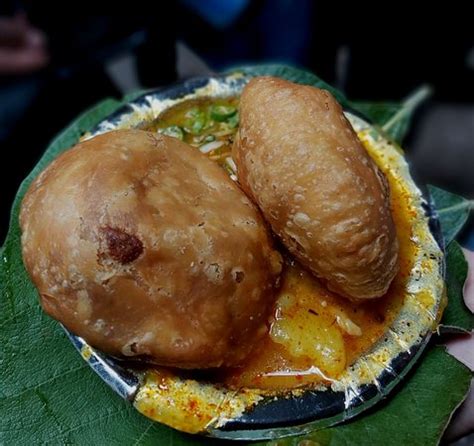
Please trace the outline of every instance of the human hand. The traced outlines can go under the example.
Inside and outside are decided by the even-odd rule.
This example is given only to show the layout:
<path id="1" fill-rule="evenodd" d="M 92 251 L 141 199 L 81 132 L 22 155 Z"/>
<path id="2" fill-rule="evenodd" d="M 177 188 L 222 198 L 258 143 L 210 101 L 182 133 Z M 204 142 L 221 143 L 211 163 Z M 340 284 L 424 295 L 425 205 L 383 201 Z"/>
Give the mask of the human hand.
<path id="1" fill-rule="evenodd" d="M 20 13 L 12 17 L 0 17 L 0 75 L 5 74 L 25 74 L 43 68 L 48 62 L 49 58 L 44 34 L 28 22 L 25 15 Z"/>
<path id="2" fill-rule="evenodd" d="M 454 417 L 447 430 L 445 436 L 447 440 L 452 440 L 466 435 L 474 431 L 474 379 L 471 383 L 471 389 L 466 399 Z M 474 335 L 472 332 L 470 336 L 464 336 L 451 340 L 447 344 L 448 352 L 474 371 Z M 463 250 L 469 266 L 468 277 L 465 285 L 464 296 L 466 306 L 474 313 L 474 252 L 467 250 Z"/>

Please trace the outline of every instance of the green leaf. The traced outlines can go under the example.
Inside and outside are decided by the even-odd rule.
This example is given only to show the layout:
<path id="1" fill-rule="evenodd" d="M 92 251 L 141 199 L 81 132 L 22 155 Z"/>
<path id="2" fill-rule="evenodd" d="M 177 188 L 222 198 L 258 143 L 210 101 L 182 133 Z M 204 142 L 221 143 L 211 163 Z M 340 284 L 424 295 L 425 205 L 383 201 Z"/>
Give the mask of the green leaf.
<path id="1" fill-rule="evenodd" d="M 469 332 L 474 329 L 474 316 L 464 303 L 463 296 L 463 288 L 467 278 L 468 268 L 467 262 L 460 246 L 456 241 L 452 241 L 448 246 L 446 252 L 446 282 L 448 302 L 449 303 L 443 315 L 442 321 L 442 325 L 449 330 Z"/>
<path id="2" fill-rule="evenodd" d="M 372 102 L 352 101 L 351 106 L 360 112 L 374 123 L 381 127 L 393 117 L 402 107 L 401 103 L 391 102 Z"/>
<path id="3" fill-rule="evenodd" d="M 398 111 L 391 116 L 382 126 L 382 130 L 396 141 L 401 142 L 408 130 L 410 121 L 416 108 L 430 96 L 431 96 L 432 92 L 431 88 L 427 86 L 421 86 L 410 95 L 407 99 L 403 101 Z"/>
<path id="4" fill-rule="evenodd" d="M 380 446 L 418 445 L 422 446 L 437 445 L 450 418 L 450 414 L 456 409 L 469 389 L 472 376 L 470 370 L 445 352 L 443 348 L 437 347 L 431 349 L 423 358 L 417 370 L 403 386 L 393 393 L 383 405 L 379 406 L 358 418 L 343 425 L 310 434 L 310 435 L 280 440 L 276 443 L 280 446 L 301 446 L 303 440 L 311 441 L 320 446 L 347 446 L 351 445 Z"/>
<path id="5" fill-rule="evenodd" d="M 376 124 L 391 138 L 398 143 L 402 142 L 408 130 L 413 113 L 417 107 L 431 95 L 431 89 L 426 86 L 422 86 L 412 93 L 406 100 L 401 103 L 387 102 L 377 102 L 373 103 L 363 102 L 351 102 L 351 106 L 370 118 L 372 122 Z"/>
<path id="6" fill-rule="evenodd" d="M 468 218 L 470 210 L 474 207 L 474 200 L 468 200 L 462 197 L 431 185 L 428 185 L 428 190 L 430 195 L 437 210 L 446 246 L 456 237 L 466 222 Z"/>
<path id="7" fill-rule="evenodd" d="M 113 393 L 88 367 L 71 345 L 57 323 L 44 314 L 40 308 L 36 291 L 29 279 L 22 262 L 18 215 L 21 201 L 31 181 L 58 154 L 74 144 L 84 132 L 91 130 L 99 121 L 114 111 L 122 104 L 118 101 L 106 100 L 82 115 L 53 141 L 38 164 L 19 189 L 12 211 L 10 229 L 4 246 L 0 250 L 0 396 L 0 444 L 43 444 L 158 445 L 162 444 L 178 446 L 218 444 L 208 439 L 182 434 L 149 420 L 137 413 L 133 407 Z M 438 348 L 428 352 L 417 369 L 387 402 L 350 423 L 314 433 L 310 438 L 322 445 L 377 444 L 407 444 L 436 445 L 450 415 L 466 393 L 471 375 L 466 368 Z M 267 66 L 248 70 L 256 74 L 273 74 L 328 89 L 344 102 L 344 96 L 326 84 L 315 75 L 288 67 Z M 455 252 L 457 261 L 448 268 L 448 274 L 454 275 L 450 305 L 461 306 L 459 286 L 462 280 L 462 263 Z M 465 326 L 465 314 L 453 309 L 450 318 L 452 324 Z M 284 444 L 298 444 L 302 438 L 280 441 Z M 383 119 L 389 119 L 391 111 L 387 108 Z M 379 117 L 383 110 L 379 104 Z"/>

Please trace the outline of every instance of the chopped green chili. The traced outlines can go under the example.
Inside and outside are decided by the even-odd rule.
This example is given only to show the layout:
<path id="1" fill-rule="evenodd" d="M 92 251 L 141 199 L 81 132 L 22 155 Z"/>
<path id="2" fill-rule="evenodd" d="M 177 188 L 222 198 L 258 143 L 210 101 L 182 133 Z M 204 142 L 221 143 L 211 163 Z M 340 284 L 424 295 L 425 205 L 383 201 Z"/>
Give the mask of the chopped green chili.
<path id="1" fill-rule="evenodd" d="M 236 107 L 223 105 L 213 105 L 210 109 L 210 115 L 213 120 L 220 122 L 226 121 L 228 120 L 235 115 L 237 111 Z"/>
<path id="2" fill-rule="evenodd" d="M 230 127 L 234 129 L 235 128 L 239 125 L 239 115 L 240 114 L 236 113 L 231 117 L 229 118 L 227 122 Z"/>
<path id="3" fill-rule="evenodd" d="M 185 114 L 186 119 L 185 124 L 185 130 L 189 133 L 194 135 L 198 135 L 202 132 L 206 125 L 207 121 L 205 113 L 197 108 L 193 108 Z"/>

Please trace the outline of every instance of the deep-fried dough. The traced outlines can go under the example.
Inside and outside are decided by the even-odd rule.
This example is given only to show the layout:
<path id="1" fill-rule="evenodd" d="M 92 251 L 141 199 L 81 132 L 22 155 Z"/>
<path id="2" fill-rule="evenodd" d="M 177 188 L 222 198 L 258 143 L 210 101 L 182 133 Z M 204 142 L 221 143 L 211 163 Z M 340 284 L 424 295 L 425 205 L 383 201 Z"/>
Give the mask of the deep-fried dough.
<path id="1" fill-rule="evenodd" d="M 243 188 L 256 202 L 275 232 L 291 252 L 316 275 L 326 280 L 329 288 L 349 298 L 364 299 L 379 297 L 386 292 L 397 271 L 398 244 L 389 205 L 389 187 L 386 179 L 365 150 L 344 115 L 341 107 L 329 92 L 308 86 L 298 85 L 278 78 L 262 77 L 251 80 L 244 90 L 240 101 L 240 129 L 232 152 L 238 168 L 238 178 Z"/>
<path id="2" fill-rule="evenodd" d="M 26 267 L 39 291 L 44 310 L 92 345 L 112 354 L 130 356 L 144 355 L 154 363 L 189 368 L 206 368 L 239 363 L 266 328 L 265 322 L 273 302 L 273 289 L 281 267 L 281 257 L 273 248 L 262 218 L 255 206 L 229 178 L 223 170 L 195 149 L 173 138 L 138 130 L 108 132 L 81 143 L 57 158 L 32 184 L 22 204 L 21 217 L 23 257 Z"/>

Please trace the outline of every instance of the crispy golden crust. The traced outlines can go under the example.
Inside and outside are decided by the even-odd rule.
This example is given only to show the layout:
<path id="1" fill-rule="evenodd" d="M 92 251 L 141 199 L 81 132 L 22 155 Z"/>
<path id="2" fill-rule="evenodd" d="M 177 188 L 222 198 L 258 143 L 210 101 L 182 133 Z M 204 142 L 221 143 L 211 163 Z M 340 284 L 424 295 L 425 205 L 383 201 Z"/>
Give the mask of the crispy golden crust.
<path id="1" fill-rule="evenodd" d="M 23 202 L 20 216 L 24 263 L 40 293 L 43 309 L 94 346 L 112 354 L 129 356 L 142 355 L 159 364 L 190 368 L 204 368 L 238 363 L 248 352 L 254 342 L 265 330 L 265 321 L 273 300 L 273 289 L 281 268 L 281 257 L 273 249 L 263 221 L 257 209 L 223 170 L 195 149 L 176 139 L 137 130 L 110 132 L 81 143 L 57 158 L 32 184 Z"/>
<path id="2" fill-rule="evenodd" d="M 327 281 L 329 288 L 349 298 L 364 299 L 379 297 L 385 293 L 397 271 L 398 245 L 393 221 L 389 207 L 389 188 L 386 179 L 365 150 L 344 115 L 341 107 L 327 91 L 295 84 L 278 78 L 260 77 L 250 81 L 243 91 L 240 104 L 240 129 L 232 152 L 238 168 L 239 181 L 246 192 L 259 206 L 267 220 L 288 249 L 315 274 Z"/>

